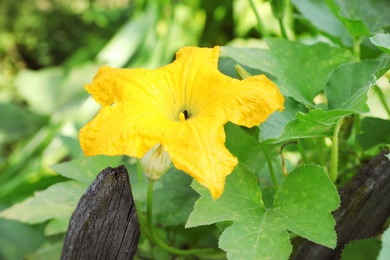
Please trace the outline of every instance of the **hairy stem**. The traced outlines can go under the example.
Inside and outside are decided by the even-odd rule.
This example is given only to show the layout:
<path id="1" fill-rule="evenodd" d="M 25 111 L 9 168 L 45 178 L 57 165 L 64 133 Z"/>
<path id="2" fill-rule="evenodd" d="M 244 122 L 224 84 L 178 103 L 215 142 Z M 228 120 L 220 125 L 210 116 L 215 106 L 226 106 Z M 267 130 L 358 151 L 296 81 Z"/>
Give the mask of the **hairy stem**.
<path id="1" fill-rule="evenodd" d="M 338 176 L 338 143 L 339 145 L 338 138 L 339 132 L 344 118 L 341 118 L 336 124 L 333 131 L 332 145 L 331 152 L 331 162 L 329 174 L 330 178 L 332 181 L 336 181 Z"/>

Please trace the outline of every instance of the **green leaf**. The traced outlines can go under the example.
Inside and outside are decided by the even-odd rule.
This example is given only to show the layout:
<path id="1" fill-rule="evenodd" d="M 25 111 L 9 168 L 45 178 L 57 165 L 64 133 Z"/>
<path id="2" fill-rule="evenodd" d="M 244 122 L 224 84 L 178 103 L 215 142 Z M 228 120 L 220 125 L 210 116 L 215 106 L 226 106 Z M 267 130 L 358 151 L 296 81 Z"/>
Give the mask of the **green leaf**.
<path id="1" fill-rule="evenodd" d="M 259 171 L 265 164 L 265 160 L 258 160 L 263 157 L 262 151 L 260 145 L 256 140 L 255 136 L 251 135 L 245 130 L 244 130 L 238 126 L 231 123 L 225 124 L 226 140 L 226 146 L 231 153 L 238 158 L 239 162 L 244 164 L 248 167 L 254 172 Z"/>
<path id="2" fill-rule="evenodd" d="M 154 23 L 155 12 L 154 8 L 149 8 L 155 5 L 148 5 L 149 9 L 143 14 L 136 17 L 131 16 L 131 18 L 128 22 L 124 24 L 102 50 L 98 53 L 97 58 L 98 61 L 113 67 L 123 67 L 128 61 L 136 52 L 142 43 L 144 43 L 147 33 L 149 29 Z"/>
<path id="3" fill-rule="evenodd" d="M 376 260 L 379 254 L 379 252 L 381 248 L 381 241 L 377 239 L 371 238 L 370 239 L 358 240 L 353 241 L 349 243 L 344 247 L 341 258 L 343 260 Z"/>
<path id="4" fill-rule="evenodd" d="M 307 113 L 297 112 L 295 120 L 291 121 L 285 126 L 282 134 L 274 139 L 269 139 L 265 141 L 268 143 L 274 143 L 285 142 L 302 138 L 321 137 L 332 136 L 334 126 L 340 118 L 350 114 L 350 111 L 340 110 L 335 110 L 327 111 L 319 109 L 311 110 Z M 260 141 L 264 141 L 261 138 Z"/>
<path id="5" fill-rule="evenodd" d="M 365 24 L 359 18 L 354 15 L 349 15 L 346 4 L 341 0 L 326 0 L 326 2 L 332 11 L 344 25 L 353 36 L 366 36 L 371 35 L 370 31 L 369 30 Z M 349 3 L 350 7 L 351 3 Z"/>
<path id="6" fill-rule="evenodd" d="M 85 184 L 90 185 L 97 175 L 103 170 L 109 166 L 113 168 L 119 166 L 122 162 L 122 156 L 111 156 L 97 155 L 99 156 L 86 157 L 82 157 L 71 161 L 50 166 L 50 168 L 58 173 L 63 176 L 71 179 L 76 180 Z"/>
<path id="7" fill-rule="evenodd" d="M 202 197 L 195 203 L 194 210 L 191 214 L 186 225 L 188 227 L 192 227 L 227 221 L 234 221 L 233 225 L 227 228 L 220 237 L 219 246 L 226 251 L 229 259 L 287 259 L 292 251 L 287 230 L 291 231 L 312 241 L 330 247 L 336 247 L 336 234 L 334 230 L 335 222 L 331 214 L 339 205 L 340 201 L 335 187 L 330 180 L 322 167 L 311 165 L 301 166 L 289 174 L 276 193 L 275 201 L 271 208 L 266 208 L 262 200 L 262 195 L 256 177 L 245 168 L 239 165 L 232 174 L 228 176 L 224 192 L 219 199 L 213 200 L 205 188 L 193 181 L 193 187 Z"/>
<path id="8" fill-rule="evenodd" d="M 63 222 L 64 217 L 65 218 L 69 219 L 77 204 L 79 199 L 86 190 L 88 186 L 74 181 L 67 181 L 50 186 L 49 188 L 39 193 L 34 197 L 29 198 L 22 202 L 15 204 L 9 208 L 1 212 L 0 213 L 0 217 L 20 221 L 24 223 L 33 224 L 40 223 L 52 219 L 59 219 Z M 66 230 L 67 226 L 63 227 L 62 233 Z M 58 228 L 56 231 L 59 232 Z"/>
<path id="9" fill-rule="evenodd" d="M 387 0 L 356 1 L 352 0 L 327 0 L 327 4 L 329 5 L 331 9 L 334 13 L 354 36 L 365 36 L 374 34 L 382 31 L 382 29 L 390 25 L 390 16 L 388 15 L 390 12 L 390 6 Z"/>
<path id="10" fill-rule="evenodd" d="M 66 231 L 68 227 L 70 219 L 69 215 L 64 215 L 64 216 L 56 218 L 50 220 L 46 226 L 44 232 L 46 236 L 56 235 L 57 234 L 64 233 L 64 231 Z"/>
<path id="11" fill-rule="evenodd" d="M 277 112 L 271 114 L 269 118 L 265 122 L 260 125 L 260 130 L 259 141 L 261 142 L 266 140 L 278 138 L 282 135 L 283 131 L 288 123 L 295 119 L 298 112 L 302 112 L 306 113 L 308 111 L 306 107 L 292 98 L 287 97 L 284 104 L 285 108 L 281 113 Z"/>
<path id="12" fill-rule="evenodd" d="M 358 137 L 358 141 L 364 150 L 367 150 L 377 146 L 384 145 L 390 145 L 390 121 L 378 118 L 367 117 L 362 120 L 362 127 L 361 125 L 362 133 Z"/>
<path id="13" fill-rule="evenodd" d="M 36 251 L 27 255 L 26 259 L 31 260 L 51 259 L 60 259 L 63 246 L 63 241 L 59 241 L 61 242 L 50 243 L 46 243 Z"/>
<path id="14" fill-rule="evenodd" d="M 378 69 L 380 62 L 372 60 L 366 60 L 355 63 L 344 64 L 332 72 L 326 85 L 325 89 L 325 93 L 328 99 L 328 109 L 339 109 L 348 110 L 352 112 L 359 113 L 368 112 L 369 109 L 366 103 L 368 98 L 368 92 L 370 88 L 376 81 L 375 73 Z"/>
<path id="15" fill-rule="evenodd" d="M 162 186 L 163 187 L 154 191 L 153 209 L 157 216 L 158 223 L 165 227 L 179 225 L 185 223 L 193 207 L 193 205 L 198 196 L 190 186 L 192 179 L 190 176 L 172 167 L 161 179 Z"/>
<path id="16" fill-rule="evenodd" d="M 381 33 L 383 34 L 378 34 L 372 37 L 370 37 L 371 42 L 380 49 L 388 54 L 390 54 L 390 34 L 388 33 Z"/>
<path id="17" fill-rule="evenodd" d="M 298 8 L 301 13 L 307 20 L 317 28 L 323 32 L 335 38 L 339 38 L 343 45 L 348 46 L 352 46 L 352 38 L 345 27 L 335 16 L 331 11 L 328 5 L 322 0 L 292 0 L 293 4 Z"/>
<path id="18" fill-rule="evenodd" d="M 53 115 L 54 112 L 65 110 L 74 105 L 85 101 L 88 94 L 84 89 L 83 85 L 91 81 L 98 68 L 98 64 L 87 64 L 72 69 L 68 72 L 64 68 L 58 67 L 45 68 L 38 71 L 28 70 L 23 70 L 18 73 L 15 82 L 16 87 L 21 97 L 25 99 L 32 109 L 38 113 L 46 115 Z"/>
<path id="19" fill-rule="evenodd" d="M 1 119 L 0 130 L 0 144 L 5 143 L 9 143 L 22 138 L 30 134 L 37 132 L 40 125 L 44 123 L 43 118 L 37 116 L 33 114 L 27 112 L 18 106 L 11 103 L 6 103 L 0 102 Z"/>
<path id="20" fill-rule="evenodd" d="M 378 260 L 387 260 L 390 255 L 390 227 L 388 227 L 386 231 L 383 233 L 382 238 L 382 247 L 380 253 L 378 257 Z"/>
<path id="21" fill-rule="evenodd" d="M 313 105 L 313 98 L 324 89 L 329 73 L 343 63 L 354 60 L 350 52 L 340 48 L 336 48 L 324 43 L 318 43 L 310 46 L 299 42 L 291 42 L 286 40 L 276 39 L 267 39 L 266 41 L 271 50 L 247 49 L 228 47 L 222 47 L 222 54 L 231 58 L 243 65 L 263 71 L 266 74 L 270 74 L 276 77 L 275 83 L 285 96 L 289 96 L 306 105 Z"/>
<path id="22" fill-rule="evenodd" d="M 22 223 L 15 221 L 3 219 L 0 219 L 0 259 L 6 260 L 7 259 L 11 260 L 14 259 L 25 259 L 25 254 L 35 250 L 44 242 L 45 238 L 43 234 L 43 229 L 41 225 L 37 226 L 33 226 Z"/>

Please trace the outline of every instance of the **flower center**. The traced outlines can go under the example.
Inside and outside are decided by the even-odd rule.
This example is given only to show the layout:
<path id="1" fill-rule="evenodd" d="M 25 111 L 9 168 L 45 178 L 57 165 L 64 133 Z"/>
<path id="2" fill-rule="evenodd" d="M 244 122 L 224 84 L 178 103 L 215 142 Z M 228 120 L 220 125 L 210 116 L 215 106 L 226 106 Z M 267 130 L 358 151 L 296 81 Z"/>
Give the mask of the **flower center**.
<path id="1" fill-rule="evenodd" d="M 182 111 L 184 112 L 180 112 L 179 117 L 179 122 L 183 122 L 187 120 L 192 115 L 186 110 Z"/>

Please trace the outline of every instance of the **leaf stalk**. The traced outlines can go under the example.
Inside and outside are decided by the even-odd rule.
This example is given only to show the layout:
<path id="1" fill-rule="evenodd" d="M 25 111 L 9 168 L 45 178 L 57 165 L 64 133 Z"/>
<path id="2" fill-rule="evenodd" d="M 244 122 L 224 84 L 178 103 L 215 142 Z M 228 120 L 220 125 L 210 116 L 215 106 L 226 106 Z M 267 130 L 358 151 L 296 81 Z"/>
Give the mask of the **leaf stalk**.
<path id="1" fill-rule="evenodd" d="M 332 141 L 331 154 L 331 162 L 329 174 L 330 178 L 333 182 L 337 180 L 338 174 L 338 148 L 339 141 L 338 139 L 339 133 L 344 117 L 343 117 L 339 119 L 334 128 L 333 133 Z"/>

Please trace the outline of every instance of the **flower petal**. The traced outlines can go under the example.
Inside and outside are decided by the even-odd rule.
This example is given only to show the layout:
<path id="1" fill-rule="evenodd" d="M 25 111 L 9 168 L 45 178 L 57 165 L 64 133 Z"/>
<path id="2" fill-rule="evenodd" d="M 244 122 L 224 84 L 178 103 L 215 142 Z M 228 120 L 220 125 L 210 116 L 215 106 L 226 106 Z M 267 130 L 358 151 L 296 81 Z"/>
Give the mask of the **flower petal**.
<path id="1" fill-rule="evenodd" d="M 218 60 L 220 51 L 218 45 L 212 49 L 208 48 L 201 48 L 187 47 L 180 50 L 177 55 L 177 59 L 172 66 L 180 66 L 180 84 L 174 86 L 179 88 L 174 92 L 180 92 L 182 101 L 186 105 L 185 109 L 190 109 L 194 116 L 201 115 L 212 115 L 223 124 L 229 121 L 243 126 L 252 127 L 258 125 L 266 120 L 270 114 L 277 110 L 282 111 L 283 109 L 284 99 L 277 87 L 264 75 L 250 77 L 244 80 L 240 80 L 234 79 L 223 74 L 218 70 Z"/>
<path id="2" fill-rule="evenodd" d="M 148 150 L 162 140 L 164 132 L 169 129 L 172 122 L 154 112 L 141 108 L 133 107 L 130 110 L 127 104 L 118 103 L 113 106 L 106 106 L 102 107 L 97 116 L 81 129 L 79 136 L 81 146 L 86 156 L 101 154 L 110 155 L 119 155 L 124 154 L 130 156 L 142 157 Z"/>
<path id="3" fill-rule="evenodd" d="M 191 119 L 184 123 L 179 123 L 168 132 L 163 141 L 166 150 L 170 156 L 172 161 L 176 168 L 185 172 L 191 176 L 201 184 L 209 189 L 213 198 L 217 199 L 223 192 L 226 176 L 231 173 L 238 161 L 226 148 L 224 144 L 225 140 L 225 135 L 223 125 L 215 122 L 214 118 L 208 117 L 199 117 L 195 119 Z"/>
<path id="4" fill-rule="evenodd" d="M 105 66 L 100 68 L 92 83 L 85 85 L 86 89 L 93 97 L 96 101 L 102 105 L 111 105 L 115 103 L 126 103 L 130 109 L 142 107 L 150 111 L 156 112 L 166 117 L 172 118 L 177 115 L 178 95 L 173 91 L 172 84 L 178 81 L 175 71 L 167 73 L 165 68 L 153 70 L 141 69 L 116 69 Z"/>
<path id="5" fill-rule="evenodd" d="M 229 121 L 239 125 L 250 127 L 257 126 L 268 118 L 270 114 L 271 114 L 277 110 L 280 112 L 284 110 L 284 98 L 274 83 L 268 79 L 265 75 L 260 75 L 258 76 L 253 76 L 240 81 L 232 87 L 228 87 L 218 94 L 218 100 L 213 100 L 213 106 L 217 105 L 225 108 L 225 113 L 229 114 Z"/>

